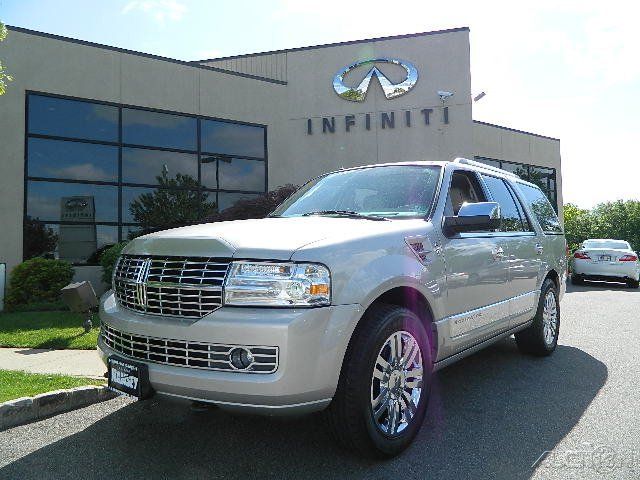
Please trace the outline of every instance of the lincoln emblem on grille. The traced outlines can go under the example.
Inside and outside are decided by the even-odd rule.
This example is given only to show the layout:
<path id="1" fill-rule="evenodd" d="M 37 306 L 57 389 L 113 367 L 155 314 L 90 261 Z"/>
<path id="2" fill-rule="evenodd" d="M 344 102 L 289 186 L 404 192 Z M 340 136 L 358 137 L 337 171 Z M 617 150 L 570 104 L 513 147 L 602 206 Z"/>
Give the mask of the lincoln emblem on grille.
<path id="1" fill-rule="evenodd" d="M 143 307 L 147 305 L 147 296 L 146 285 L 149 269 L 151 265 L 152 260 L 148 258 L 143 261 L 141 266 L 135 279 L 135 303 L 140 306 Z"/>

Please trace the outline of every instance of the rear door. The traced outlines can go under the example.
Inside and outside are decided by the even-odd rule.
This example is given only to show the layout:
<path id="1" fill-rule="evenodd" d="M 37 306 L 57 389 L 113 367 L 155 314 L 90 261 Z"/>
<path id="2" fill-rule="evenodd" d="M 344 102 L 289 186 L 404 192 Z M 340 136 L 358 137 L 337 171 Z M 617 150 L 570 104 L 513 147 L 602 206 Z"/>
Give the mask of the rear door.
<path id="1" fill-rule="evenodd" d="M 517 194 L 509 182 L 502 178 L 483 173 L 482 178 L 488 190 L 492 200 L 500 204 L 502 219 L 500 231 L 495 234 L 504 253 L 508 267 L 508 290 L 505 297 L 509 299 L 509 313 L 512 318 L 511 326 L 528 320 L 533 316 L 536 303 L 539 279 L 542 271 L 542 259 L 543 245 L 525 211 Z"/>

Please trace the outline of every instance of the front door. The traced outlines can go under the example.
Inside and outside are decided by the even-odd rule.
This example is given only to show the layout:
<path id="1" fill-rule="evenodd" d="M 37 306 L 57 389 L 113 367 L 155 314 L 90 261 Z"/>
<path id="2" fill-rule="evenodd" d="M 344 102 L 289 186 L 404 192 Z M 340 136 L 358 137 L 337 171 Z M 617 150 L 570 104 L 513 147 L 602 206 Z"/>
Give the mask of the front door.
<path id="1" fill-rule="evenodd" d="M 450 346 L 452 351 L 459 351 L 494 335 L 498 332 L 508 328 L 509 309 L 508 270 L 507 256 L 503 239 L 489 231 L 475 233 L 461 233 L 444 240 L 443 247 L 446 267 L 447 289 L 447 314 Z M 455 170 L 452 175 L 444 215 L 456 215 L 464 202 L 478 202 L 487 201 L 487 197 L 475 172 L 460 170 Z"/>

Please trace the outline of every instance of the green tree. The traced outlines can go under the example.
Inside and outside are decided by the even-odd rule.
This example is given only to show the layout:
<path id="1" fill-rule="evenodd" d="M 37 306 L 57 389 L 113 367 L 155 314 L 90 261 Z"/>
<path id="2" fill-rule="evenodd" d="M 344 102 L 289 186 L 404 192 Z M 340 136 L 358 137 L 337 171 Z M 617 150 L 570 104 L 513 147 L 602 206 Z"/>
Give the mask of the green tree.
<path id="1" fill-rule="evenodd" d="M 635 251 L 640 250 L 640 201 L 634 200 L 618 200 L 611 202 L 606 202 L 598 205 L 592 210 L 592 214 L 594 221 L 594 236 L 601 238 L 609 238 L 627 240 Z"/>
<path id="2" fill-rule="evenodd" d="M 24 258 L 27 259 L 40 256 L 52 256 L 56 248 L 58 240 L 58 236 L 53 230 L 37 219 L 33 219 L 28 215 L 24 222 Z"/>
<path id="3" fill-rule="evenodd" d="M 203 216 L 209 215 L 215 212 L 216 208 L 215 202 L 209 202 L 207 193 L 200 190 L 197 180 L 191 176 L 178 173 L 174 178 L 169 178 L 166 170 L 156 177 L 159 187 L 152 192 L 139 195 L 130 205 L 129 209 L 135 221 L 141 225 L 142 233 L 196 223 Z"/>
<path id="4" fill-rule="evenodd" d="M 572 251 L 578 248 L 579 244 L 588 238 L 593 238 L 594 234 L 594 224 L 593 217 L 590 211 L 579 207 L 570 203 L 566 203 L 563 208 L 564 220 L 564 228 L 568 246 Z"/>
<path id="5" fill-rule="evenodd" d="M 4 94 L 6 90 L 6 83 L 14 79 L 6 73 L 4 66 L 0 59 L 0 95 Z M 7 34 L 7 30 L 4 24 L 0 21 L 0 42 L 6 38 Z"/>

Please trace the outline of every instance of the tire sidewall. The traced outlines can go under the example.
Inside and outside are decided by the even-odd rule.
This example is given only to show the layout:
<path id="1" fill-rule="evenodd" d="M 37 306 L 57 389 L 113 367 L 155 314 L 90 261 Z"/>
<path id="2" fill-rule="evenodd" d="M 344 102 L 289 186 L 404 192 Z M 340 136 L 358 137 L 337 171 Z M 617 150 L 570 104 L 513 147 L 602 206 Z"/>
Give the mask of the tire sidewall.
<path id="1" fill-rule="evenodd" d="M 538 317 L 539 333 L 541 337 L 542 343 L 548 352 L 553 352 L 557 346 L 560 330 L 560 304 L 558 295 L 558 291 L 553 280 L 547 279 L 543 284 L 538 310 Z M 550 346 L 544 339 L 544 326 L 543 313 L 545 300 L 549 290 L 553 290 L 556 307 L 557 315 L 555 337 L 553 342 Z"/>
<path id="2" fill-rule="evenodd" d="M 376 326 L 378 330 L 374 336 L 374 341 L 364 347 L 366 351 L 366 359 L 363 365 L 365 371 L 361 373 L 363 381 L 360 385 L 360 394 L 357 399 L 361 404 L 361 415 L 373 447 L 383 455 L 392 456 L 397 454 L 409 445 L 420 429 L 425 416 L 430 394 L 432 365 L 430 342 L 422 322 L 410 311 L 399 307 Z M 421 349 L 423 368 L 423 385 L 420 400 L 417 406 L 416 413 L 407 427 L 399 434 L 392 436 L 386 434 L 378 428 L 373 417 L 370 397 L 372 376 L 378 354 L 386 341 L 393 333 L 403 330 L 409 332 L 417 341 Z"/>

